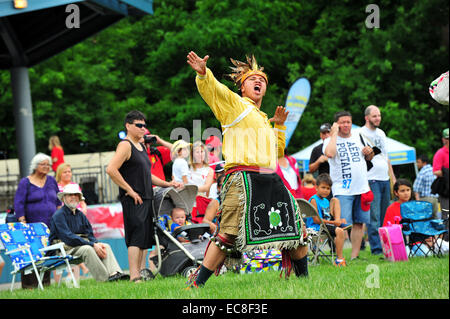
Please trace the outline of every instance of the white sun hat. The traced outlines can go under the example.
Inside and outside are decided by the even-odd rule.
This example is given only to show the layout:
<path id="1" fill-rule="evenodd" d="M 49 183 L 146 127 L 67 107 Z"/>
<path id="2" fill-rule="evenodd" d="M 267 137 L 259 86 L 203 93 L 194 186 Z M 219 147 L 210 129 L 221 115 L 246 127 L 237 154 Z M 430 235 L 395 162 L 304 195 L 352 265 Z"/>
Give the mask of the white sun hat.
<path id="1" fill-rule="evenodd" d="M 59 192 L 57 195 L 59 199 L 59 200 L 63 201 L 63 199 L 64 195 L 71 194 L 80 194 L 81 198 L 81 201 L 84 201 L 85 199 L 82 193 L 80 186 L 76 183 L 70 183 L 63 188 L 63 191 Z"/>

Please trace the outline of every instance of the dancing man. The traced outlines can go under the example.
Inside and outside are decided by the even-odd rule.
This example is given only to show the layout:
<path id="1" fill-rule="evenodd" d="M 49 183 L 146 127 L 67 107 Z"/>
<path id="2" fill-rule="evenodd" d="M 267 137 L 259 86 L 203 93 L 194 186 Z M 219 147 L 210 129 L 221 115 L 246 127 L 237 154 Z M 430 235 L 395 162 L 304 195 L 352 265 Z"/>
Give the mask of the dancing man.
<path id="1" fill-rule="evenodd" d="M 215 270 L 219 270 L 227 255 L 236 251 L 241 252 L 257 249 L 281 249 L 283 254 L 283 269 L 288 277 L 292 267 L 297 276 L 308 276 L 307 260 L 306 231 L 296 202 L 275 171 L 277 158 L 284 157 L 286 120 L 288 113 L 282 106 L 278 106 L 273 117 L 269 119 L 260 109 L 268 82 L 267 76 L 258 65 L 254 56 L 247 58 L 247 63 L 231 59 L 233 73 L 229 75 L 239 88 L 242 96 L 238 95 L 216 80 L 211 71 L 206 65 L 209 56 L 201 58 L 192 50 L 187 56 L 187 62 L 197 74 L 196 83 L 200 94 L 222 126 L 223 144 L 222 154 L 226 162 L 225 166 L 226 176 L 222 186 L 220 211 L 220 226 L 212 240 L 215 244 L 209 245 L 202 264 L 192 282 L 190 287 L 202 287 Z"/>

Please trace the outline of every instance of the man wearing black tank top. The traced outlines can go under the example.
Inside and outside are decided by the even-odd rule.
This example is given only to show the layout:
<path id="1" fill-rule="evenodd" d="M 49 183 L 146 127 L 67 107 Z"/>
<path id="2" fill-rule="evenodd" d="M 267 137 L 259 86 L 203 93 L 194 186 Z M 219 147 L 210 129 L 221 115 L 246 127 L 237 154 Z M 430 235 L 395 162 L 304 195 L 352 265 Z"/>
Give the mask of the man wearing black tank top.
<path id="1" fill-rule="evenodd" d="M 116 151 L 107 168 L 106 172 L 119 187 L 119 195 L 123 210 L 125 237 L 126 244 L 128 251 L 128 256 L 130 275 L 130 280 L 134 282 L 140 282 L 142 279 L 140 275 L 140 271 L 145 257 L 145 252 L 154 245 L 153 221 L 152 217 L 153 211 L 153 195 L 152 184 L 163 187 L 177 187 L 182 186 L 176 182 L 169 182 L 162 180 L 155 176 L 151 175 L 151 164 L 144 145 L 138 142 L 143 138 L 145 133 L 146 121 L 144 114 L 135 110 L 130 112 L 126 115 L 124 123 L 127 134 L 125 138 L 119 142 Z"/>

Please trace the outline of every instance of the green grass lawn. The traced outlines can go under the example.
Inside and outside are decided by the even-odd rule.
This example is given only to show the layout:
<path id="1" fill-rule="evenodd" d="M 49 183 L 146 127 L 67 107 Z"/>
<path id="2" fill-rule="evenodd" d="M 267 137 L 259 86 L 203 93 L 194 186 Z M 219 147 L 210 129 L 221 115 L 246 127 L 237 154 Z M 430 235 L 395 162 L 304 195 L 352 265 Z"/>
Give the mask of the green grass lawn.
<path id="1" fill-rule="evenodd" d="M 309 267 L 309 278 L 305 279 L 296 278 L 293 274 L 288 281 L 279 277 L 280 272 L 276 271 L 254 274 L 238 274 L 229 272 L 217 277 L 213 276 L 202 289 L 184 290 L 186 279 L 180 276 L 170 277 L 157 276 L 154 280 L 138 284 L 127 282 L 99 283 L 92 279 L 81 280 L 81 289 L 69 289 L 62 284 L 59 288 L 55 285 L 48 286 L 44 291 L 15 289 L 12 293 L 8 291 L 0 291 L 0 299 L 449 299 L 449 260 L 448 255 L 443 258 L 413 258 L 406 262 L 391 263 L 370 255 L 369 251 L 365 251 L 361 253 L 361 259 L 353 262 L 348 262 L 348 266 L 344 268 L 337 268 L 325 262 L 319 265 Z"/>

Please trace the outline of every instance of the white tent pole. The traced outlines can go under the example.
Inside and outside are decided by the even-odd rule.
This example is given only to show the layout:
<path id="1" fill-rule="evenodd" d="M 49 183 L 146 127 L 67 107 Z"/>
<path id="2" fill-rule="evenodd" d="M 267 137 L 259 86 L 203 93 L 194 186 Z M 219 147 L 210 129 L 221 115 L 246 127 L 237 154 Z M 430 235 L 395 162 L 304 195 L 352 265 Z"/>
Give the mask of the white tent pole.
<path id="1" fill-rule="evenodd" d="M 417 178 L 418 173 L 418 169 L 416 161 L 414 162 L 415 174 Z"/>

